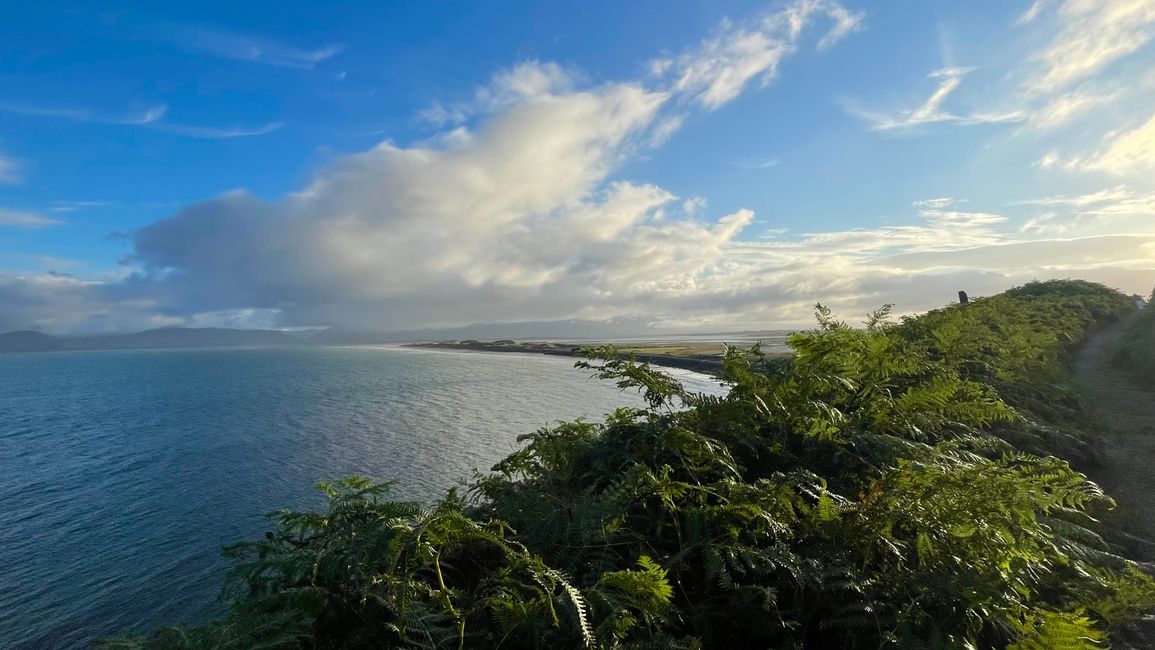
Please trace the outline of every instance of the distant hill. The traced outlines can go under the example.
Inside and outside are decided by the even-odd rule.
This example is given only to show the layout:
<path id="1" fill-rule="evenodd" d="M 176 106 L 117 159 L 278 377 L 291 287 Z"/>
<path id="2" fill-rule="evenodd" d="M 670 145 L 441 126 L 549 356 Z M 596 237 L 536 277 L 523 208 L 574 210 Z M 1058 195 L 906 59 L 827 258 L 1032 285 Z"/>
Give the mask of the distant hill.
<path id="1" fill-rule="evenodd" d="M 46 351 L 66 349 L 62 339 L 34 331 L 25 330 L 0 334 L 0 352 L 19 352 Z"/>
<path id="2" fill-rule="evenodd" d="M 0 352 L 30 352 L 76 350 L 110 350 L 217 347 L 278 346 L 302 345 L 303 340 L 278 330 L 255 330 L 212 328 L 159 328 L 136 333 L 73 338 L 53 336 L 33 331 L 20 331 L 0 334 Z"/>

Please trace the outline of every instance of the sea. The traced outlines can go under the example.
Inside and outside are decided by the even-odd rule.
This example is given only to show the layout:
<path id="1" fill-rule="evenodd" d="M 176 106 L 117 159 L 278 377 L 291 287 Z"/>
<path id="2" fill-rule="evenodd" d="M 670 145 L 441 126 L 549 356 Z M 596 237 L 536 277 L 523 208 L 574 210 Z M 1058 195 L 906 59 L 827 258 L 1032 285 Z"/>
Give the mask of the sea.
<path id="1" fill-rule="evenodd" d="M 573 359 L 525 354 L 439 351 L 388 347 L 302 347 L 296 348 L 107 351 L 0 354 L 0 649 L 13 650 L 82 648 L 111 633 L 206 621 L 224 611 L 216 596 L 230 564 L 219 549 L 271 529 L 264 514 L 280 508 L 322 508 L 324 501 L 314 484 L 356 474 L 398 481 L 394 498 L 430 503 L 517 448 L 516 437 L 556 422 L 578 418 L 597 419 L 614 408 L 642 404 L 640 397 L 573 367 Z M 670 371 L 694 391 L 724 393 L 714 379 L 685 371 Z"/>

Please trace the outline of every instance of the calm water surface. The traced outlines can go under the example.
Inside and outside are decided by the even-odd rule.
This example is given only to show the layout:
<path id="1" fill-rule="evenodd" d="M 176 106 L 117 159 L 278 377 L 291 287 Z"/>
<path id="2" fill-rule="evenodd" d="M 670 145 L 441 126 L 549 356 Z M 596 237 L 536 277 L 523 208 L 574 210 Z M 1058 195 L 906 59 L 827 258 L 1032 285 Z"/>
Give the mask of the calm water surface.
<path id="1" fill-rule="evenodd" d="M 515 448 L 515 437 L 559 419 L 594 418 L 617 406 L 640 405 L 640 400 L 572 368 L 572 360 L 555 357 L 348 347 L 338 348 L 120 351 L 0 355 L 0 649 L 83 648 L 92 639 L 114 631 L 204 620 L 222 611 L 215 598 L 228 563 L 219 556 L 221 546 L 258 535 L 268 527 L 262 513 L 283 507 L 319 507 L 323 503 L 311 485 L 353 473 L 401 480 L 396 497 L 430 502 L 476 468 L 485 469 Z M 696 390 L 719 390 L 707 377 L 674 371 Z"/>

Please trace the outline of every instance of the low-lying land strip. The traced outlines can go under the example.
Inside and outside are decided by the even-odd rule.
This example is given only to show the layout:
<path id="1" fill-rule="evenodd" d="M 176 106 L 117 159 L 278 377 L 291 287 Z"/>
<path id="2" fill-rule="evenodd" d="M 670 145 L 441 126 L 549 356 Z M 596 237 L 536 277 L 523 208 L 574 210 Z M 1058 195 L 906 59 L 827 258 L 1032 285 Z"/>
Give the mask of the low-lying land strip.
<path id="1" fill-rule="evenodd" d="M 483 341 L 477 339 L 413 343 L 406 346 L 433 349 L 525 353 L 580 357 L 583 349 L 611 344 L 621 355 L 632 356 L 638 362 L 660 366 L 684 369 L 714 375 L 720 374 L 724 368 L 722 363 L 726 350 L 726 344 L 719 342 L 624 343 L 616 344 L 611 343 L 543 342 L 503 340 Z M 770 356 L 788 356 L 790 352 L 777 352 Z"/>

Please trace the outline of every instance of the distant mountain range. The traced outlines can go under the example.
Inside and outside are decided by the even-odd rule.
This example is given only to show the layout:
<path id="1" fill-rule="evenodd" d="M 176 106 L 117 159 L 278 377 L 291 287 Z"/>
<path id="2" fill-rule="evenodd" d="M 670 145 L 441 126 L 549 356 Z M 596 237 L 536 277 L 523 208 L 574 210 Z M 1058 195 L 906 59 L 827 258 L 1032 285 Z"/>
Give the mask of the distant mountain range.
<path id="1" fill-rule="evenodd" d="M 0 352 L 29 352 L 83 350 L 114 350 L 137 349 L 268 346 L 300 345 L 308 341 L 283 331 L 215 328 L 160 328 L 135 333 L 84 337 L 58 337 L 34 331 L 19 331 L 0 334 Z"/>

